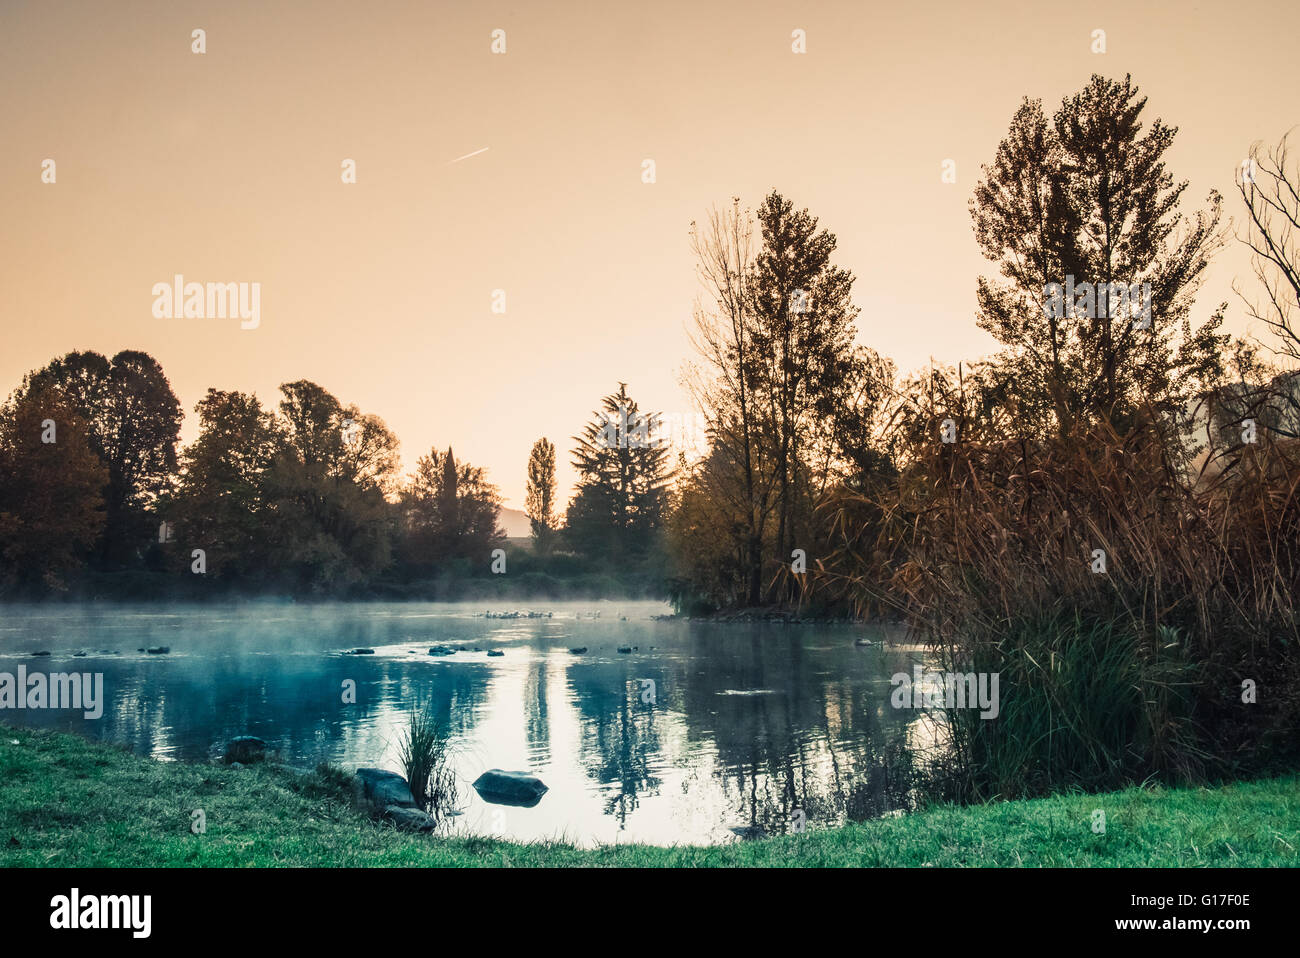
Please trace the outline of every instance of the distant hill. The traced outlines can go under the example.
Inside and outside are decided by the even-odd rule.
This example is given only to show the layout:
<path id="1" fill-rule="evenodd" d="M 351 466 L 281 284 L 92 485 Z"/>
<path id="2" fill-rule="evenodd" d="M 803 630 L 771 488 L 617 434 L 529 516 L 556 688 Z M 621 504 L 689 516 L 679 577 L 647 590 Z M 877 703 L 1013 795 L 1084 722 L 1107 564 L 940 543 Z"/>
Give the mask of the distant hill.
<path id="1" fill-rule="evenodd" d="M 499 514 L 498 525 L 504 530 L 506 537 L 511 538 L 531 537 L 531 525 L 526 513 L 520 510 L 502 507 Z"/>

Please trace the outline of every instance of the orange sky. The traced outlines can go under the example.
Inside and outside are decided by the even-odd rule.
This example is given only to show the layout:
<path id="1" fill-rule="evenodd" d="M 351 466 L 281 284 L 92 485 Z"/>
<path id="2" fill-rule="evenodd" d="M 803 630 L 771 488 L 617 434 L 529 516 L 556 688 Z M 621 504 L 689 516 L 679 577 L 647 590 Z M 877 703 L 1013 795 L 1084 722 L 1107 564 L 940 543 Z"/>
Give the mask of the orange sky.
<path id="1" fill-rule="evenodd" d="M 1023 95 L 1042 97 L 1049 110 L 1096 72 L 1134 75 L 1155 115 L 1182 128 L 1167 158 L 1192 210 L 1216 187 L 1239 220 L 1232 177 L 1253 140 L 1274 141 L 1298 122 L 1295 2 L 1140 4 L 769 2 L 532 3 L 316 2 L 0 2 L 0 391 L 9 392 L 26 371 L 72 349 L 143 349 L 160 360 L 188 414 L 183 439 L 196 435 L 194 405 L 208 386 L 253 391 L 273 405 L 278 383 L 305 377 L 384 419 L 400 438 L 406 466 L 435 444 L 488 469 L 513 507 L 521 508 L 528 449 L 543 434 L 561 448 L 561 486 L 570 486 L 569 438 L 620 379 L 645 408 L 690 413 L 678 381 L 697 284 L 687 238 L 688 222 L 735 194 L 752 204 L 775 186 L 839 236 L 838 263 L 856 272 L 860 338 L 908 370 L 928 361 L 978 358 L 994 345 L 973 323 L 976 275 L 989 272 L 972 236 L 966 200 Z M 154 318 L 152 287 L 178 273 L 193 281 L 261 283 L 261 326 L 241 331 L 238 320 Z M 1230 280 L 1250 275 L 1240 248 L 1229 248 L 1212 267 L 1196 319 L 1230 299 L 1230 330 L 1246 329 Z M 956 160 L 958 183 L 940 183 L 940 161 Z M 342 184 L 339 164 L 354 158 L 359 182 Z M 1091 31 L 1106 30 L 1107 53 L 1090 53 Z M 793 29 L 807 31 L 807 54 L 791 53 Z M 41 183 L 43 159 L 57 161 L 57 184 Z M 207 53 L 191 53 L 193 29 L 207 30 Z M 506 30 L 507 53 L 492 55 L 490 33 Z M 643 159 L 656 161 L 657 183 L 641 183 Z M 492 290 L 506 290 L 506 314 L 492 313 Z"/>

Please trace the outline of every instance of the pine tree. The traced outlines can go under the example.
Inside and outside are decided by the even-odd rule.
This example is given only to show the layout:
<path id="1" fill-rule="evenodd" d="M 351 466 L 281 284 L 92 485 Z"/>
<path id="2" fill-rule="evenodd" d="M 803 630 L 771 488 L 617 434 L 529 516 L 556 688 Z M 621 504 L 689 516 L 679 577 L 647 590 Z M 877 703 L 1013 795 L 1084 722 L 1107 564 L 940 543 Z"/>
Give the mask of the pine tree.
<path id="1" fill-rule="evenodd" d="M 573 464 L 580 474 L 579 486 L 567 512 L 568 539 L 575 551 L 601 560 L 638 562 L 644 560 L 653 548 L 663 521 L 668 483 L 671 477 L 666 442 L 657 434 L 661 423 L 658 414 L 642 413 L 621 382 L 619 391 L 604 398 L 593 419 L 575 440 L 578 444 L 573 451 Z"/>

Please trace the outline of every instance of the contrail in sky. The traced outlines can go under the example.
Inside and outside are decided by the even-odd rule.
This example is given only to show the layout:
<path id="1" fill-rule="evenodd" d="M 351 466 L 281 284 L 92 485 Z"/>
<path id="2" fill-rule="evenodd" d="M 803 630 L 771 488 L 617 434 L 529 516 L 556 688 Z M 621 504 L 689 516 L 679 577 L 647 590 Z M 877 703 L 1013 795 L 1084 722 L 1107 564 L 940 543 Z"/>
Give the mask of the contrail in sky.
<path id="1" fill-rule="evenodd" d="M 459 162 L 463 160 L 487 151 L 490 147 L 486 147 L 469 153 L 450 161 L 448 165 Z"/>

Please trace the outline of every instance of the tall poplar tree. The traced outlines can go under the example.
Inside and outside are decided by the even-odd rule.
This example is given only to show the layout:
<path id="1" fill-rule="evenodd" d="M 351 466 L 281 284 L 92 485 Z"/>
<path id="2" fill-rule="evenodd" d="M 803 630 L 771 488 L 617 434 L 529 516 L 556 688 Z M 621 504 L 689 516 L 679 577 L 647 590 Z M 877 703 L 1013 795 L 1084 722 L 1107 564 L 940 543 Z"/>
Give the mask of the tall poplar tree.
<path id="1" fill-rule="evenodd" d="M 556 453 L 554 444 L 543 437 L 533 445 L 529 458 L 525 505 L 537 551 L 542 555 L 550 551 L 555 526 L 556 466 Z"/>

